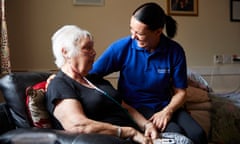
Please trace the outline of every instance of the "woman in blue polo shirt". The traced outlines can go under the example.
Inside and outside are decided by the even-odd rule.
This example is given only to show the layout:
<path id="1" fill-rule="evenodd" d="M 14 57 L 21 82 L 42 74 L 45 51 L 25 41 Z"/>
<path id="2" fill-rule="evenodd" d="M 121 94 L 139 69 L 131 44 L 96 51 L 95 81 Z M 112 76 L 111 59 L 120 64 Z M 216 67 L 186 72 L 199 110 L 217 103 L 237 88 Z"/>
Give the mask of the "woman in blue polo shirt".
<path id="1" fill-rule="evenodd" d="M 177 29 L 176 21 L 169 16 L 165 15 L 163 10 L 157 3 L 145 3 L 139 7 L 134 11 L 130 21 L 130 29 L 131 35 L 120 39 L 113 43 L 109 47 L 99 58 L 94 64 L 91 73 L 94 73 L 103 76 L 119 71 L 120 73 L 118 85 L 118 89 L 125 102 L 135 108 L 154 124 L 161 131 L 176 132 L 181 133 L 192 139 L 195 144 L 203 144 L 207 143 L 207 138 L 205 132 L 201 127 L 182 107 L 185 101 L 187 82 L 186 62 L 185 53 L 181 45 L 171 39 L 174 37 Z M 167 36 L 163 33 L 164 26 L 166 26 L 166 30 Z"/>

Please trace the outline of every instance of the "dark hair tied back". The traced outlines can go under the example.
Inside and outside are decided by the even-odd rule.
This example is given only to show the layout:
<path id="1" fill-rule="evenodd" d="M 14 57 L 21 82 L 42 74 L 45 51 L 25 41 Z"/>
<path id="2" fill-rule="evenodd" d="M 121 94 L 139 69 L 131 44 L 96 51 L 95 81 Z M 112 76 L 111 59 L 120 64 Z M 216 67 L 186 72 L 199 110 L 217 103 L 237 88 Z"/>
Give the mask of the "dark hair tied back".
<path id="1" fill-rule="evenodd" d="M 177 29 L 176 22 L 174 19 L 169 16 L 165 15 L 165 13 L 163 9 L 157 4 L 152 2 L 148 2 L 150 3 L 146 3 L 140 6 L 133 12 L 133 16 L 139 21 L 147 25 L 150 30 L 155 30 L 159 28 L 164 28 L 165 23 L 166 25 L 166 30 L 168 37 L 173 38 L 175 35 Z"/>
<path id="2" fill-rule="evenodd" d="M 176 35 L 177 29 L 177 22 L 170 16 L 166 16 L 166 32 L 168 36 L 168 37 L 172 38 Z"/>

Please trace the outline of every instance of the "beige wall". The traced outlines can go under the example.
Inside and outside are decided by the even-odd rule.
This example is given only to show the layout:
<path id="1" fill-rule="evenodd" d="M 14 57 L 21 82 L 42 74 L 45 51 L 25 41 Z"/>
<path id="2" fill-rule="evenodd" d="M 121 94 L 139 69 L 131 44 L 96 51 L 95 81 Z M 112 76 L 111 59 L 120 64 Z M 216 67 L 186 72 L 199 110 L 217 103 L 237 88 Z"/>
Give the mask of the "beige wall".
<path id="1" fill-rule="evenodd" d="M 97 49 L 98 55 L 112 42 L 118 38 L 129 34 L 129 20 L 132 12 L 136 7 L 144 2 L 148 2 L 151 0 L 105 0 L 105 6 L 75 6 L 72 4 L 72 0 L 7 0 L 6 3 L 9 38 L 12 66 L 13 70 L 43 70 L 56 69 L 53 60 L 51 49 L 50 37 L 60 26 L 67 24 L 75 24 L 90 31 L 95 37 L 95 48 Z M 179 27 L 178 35 L 175 39 L 180 42 L 185 49 L 189 66 L 209 66 L 213 65 L 213 54 L 240 54 L 240 22 L 230 22 L 229 13 L 229 0 L 199 0 L 199 16 L 197 17 L 175 16 L 174 18 L 178 21 Z M 166 0 L 154 0 L 158 3 L 166 10 Z"/>

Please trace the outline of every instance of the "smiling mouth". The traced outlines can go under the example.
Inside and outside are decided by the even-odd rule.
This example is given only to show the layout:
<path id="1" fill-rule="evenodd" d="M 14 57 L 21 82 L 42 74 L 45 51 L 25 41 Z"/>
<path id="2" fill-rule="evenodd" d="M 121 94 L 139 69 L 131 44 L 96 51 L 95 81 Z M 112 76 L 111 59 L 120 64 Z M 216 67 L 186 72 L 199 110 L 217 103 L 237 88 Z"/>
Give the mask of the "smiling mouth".
<path id="1" fill-rule="evenodd" d="M 144 42 L 140 41 L 137 41 L 139 46 L 142 45 L 140 46 L 144 45 Z"/>

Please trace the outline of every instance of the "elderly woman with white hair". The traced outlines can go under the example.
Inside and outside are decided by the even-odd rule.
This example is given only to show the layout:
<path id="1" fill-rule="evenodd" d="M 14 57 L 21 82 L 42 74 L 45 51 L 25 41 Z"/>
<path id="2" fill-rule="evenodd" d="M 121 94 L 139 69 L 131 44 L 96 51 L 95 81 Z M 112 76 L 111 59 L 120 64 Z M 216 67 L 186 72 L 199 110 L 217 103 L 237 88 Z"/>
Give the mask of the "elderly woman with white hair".
<path id="1" fill-rule="evenodd" d="M 89 32 L 73 25 L 66 25 L 59 29 L 52 37 L 52 46 L 55 59 L 55 63 L 59 69 L 59 71 L 49 84 L 47 90 L 47 106 L 52 118 L 52 120 L 56 129 L 64 129 L 64 130 L 76 133 L 93 133 L 106 134 L 120 137 L 124 139 L 129 138 L 138 143 L 145 144 L 152 144 L 154 139 L 158 136 L 157 130 L 153 124 L 144 118 L 141 114 L 131 107 L 123 102 L 120 95 L 109 82 L 95 75 L 90 75 L 87 73 L 91 70 L 96 54 L 96 53 L 92 36 Z"/>

